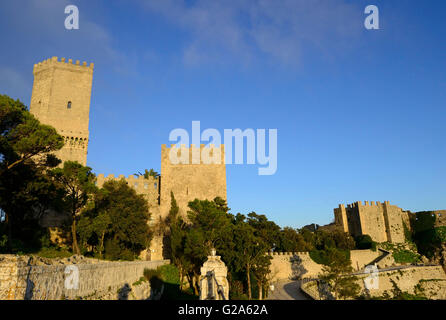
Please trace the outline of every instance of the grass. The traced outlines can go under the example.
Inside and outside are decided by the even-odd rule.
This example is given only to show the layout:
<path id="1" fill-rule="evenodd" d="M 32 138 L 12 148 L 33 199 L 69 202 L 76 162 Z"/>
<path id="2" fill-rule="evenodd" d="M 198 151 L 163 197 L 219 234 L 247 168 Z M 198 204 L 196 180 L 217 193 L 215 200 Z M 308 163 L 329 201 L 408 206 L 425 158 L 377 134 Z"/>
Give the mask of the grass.
<path id="1" fill-rule="evenodd" d="M 400 263 L 409 263 L 414 264 L 420 261 L 420 256 L 412 251 L 406 250 L 397 250 L 393 252 L 393 255 L 395 262 Z"/>
<path id="2" fill-rule="evenodd" d="M 65 258 L 69 257 L 73 255 L 69 250 L 63 248 L 55 247 L 47 247 L 39 250 L 36 254 L 38 256 L 45 258 Z"/>
<path id="3" fill-rule="evenodd" d="M 140 279 L 132 284 L 132 286 L 137 286 L 143 283 L 144 282 L 148 281 L 145 277 L 141 277 Z"/>

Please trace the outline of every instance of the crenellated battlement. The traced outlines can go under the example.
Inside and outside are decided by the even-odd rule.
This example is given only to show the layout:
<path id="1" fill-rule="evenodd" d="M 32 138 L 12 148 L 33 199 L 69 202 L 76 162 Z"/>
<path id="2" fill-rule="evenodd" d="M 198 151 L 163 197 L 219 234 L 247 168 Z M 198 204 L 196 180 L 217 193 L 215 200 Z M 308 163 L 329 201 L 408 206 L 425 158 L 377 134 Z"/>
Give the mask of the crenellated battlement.
<path id="1" fill-rule="evenodd" d="M 90 63 L 90 65 L 86 65 L 88 64 L 85 61 L 81 64 L 79 60 L 76 60 L 74 64 L 72 59 L 68 59 L 66 62 L 66 58 L 61 58 L 59 62 L 58 57 L 52 57 L 36 64 L 34 66 L 33 72 L 34 74 L 47 69 L 55 66 L 59 67 L 70 68 L 74 70 L 81 71 L 93 72 L 94 68 L 94 63 Z"/>
<path id="2" fill-rule="evenodd" d="M 137 181 L 144 182 L 142 181 L 149 182 L 158 182 L 160 177 L 156 177 L 150 176 L 146 178 L 142 175 L 137 176 L 133 175 L 129 175 L 128 177 L 124 177 L 126 176 L 121 174 L 117 177 L 116 178 L 114 174 L 110 174 L 106 177 L 103 173 L 97 175 L 97 179 L 102 181 L 109 180 L 118 180 L 123 179 L 127 181 Z"/>
<path id="3" fill-rule="evenodd" d="M 341 203 L 338 208 L 334 208 L 335 222 L 337 226 L 341 227 L 344 232 L 349 232 L 352 236 L 369 235 L 375 242 L 386 242 L 401 243 L 405 241 L 404 227 L 410 228 L 410 213 L 401 209 L 395 205 L 391 205 L 389 201 L 380 202 L 378 201 L 357 201 L 346 206 Z"/>
<path id="4" fill-rule="evenodd" d="M 271 256 L 295 256 L 299 255 L 302 256 L 309 256 L 309 252 L 268 252 L 268 255 Z"/>
<path id="5" fill-rule="evenodd" d="M 339 209 L 344 210 L 347 208 L 348 209 L 362 207 L 376 207 L 389 206 L 391 202 L 387 201 L 382 202 L 376 201 L 364 201 L 364 205 L 362 201 L 358 201 L 353 203 L 345 205 L 343 204 L 339 204 Z"/>

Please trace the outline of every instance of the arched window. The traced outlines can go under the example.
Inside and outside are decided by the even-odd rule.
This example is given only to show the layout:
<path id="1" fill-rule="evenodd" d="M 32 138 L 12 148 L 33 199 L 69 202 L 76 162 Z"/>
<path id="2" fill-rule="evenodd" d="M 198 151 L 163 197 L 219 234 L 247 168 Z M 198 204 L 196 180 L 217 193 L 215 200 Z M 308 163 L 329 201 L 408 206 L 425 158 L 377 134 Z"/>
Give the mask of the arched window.
<path id="1" fill-rule="evenodd" d="M 68 101 L 67 105 L 67 109 L 71 109 L 72 102 L 70 101 Z"/>

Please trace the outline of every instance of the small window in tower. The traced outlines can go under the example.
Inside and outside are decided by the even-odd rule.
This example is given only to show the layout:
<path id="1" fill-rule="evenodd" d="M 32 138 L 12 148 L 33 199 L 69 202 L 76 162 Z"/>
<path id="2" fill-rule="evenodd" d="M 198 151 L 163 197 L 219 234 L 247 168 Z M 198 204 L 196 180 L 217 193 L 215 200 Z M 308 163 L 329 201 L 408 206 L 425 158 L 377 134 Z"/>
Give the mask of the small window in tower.
<path id="1" fill-rule="evenodd" d="M 67 105 L 67 109 L 71 109 L 71 105 L 72 105 L 71 101 L 68 101 Z"/>

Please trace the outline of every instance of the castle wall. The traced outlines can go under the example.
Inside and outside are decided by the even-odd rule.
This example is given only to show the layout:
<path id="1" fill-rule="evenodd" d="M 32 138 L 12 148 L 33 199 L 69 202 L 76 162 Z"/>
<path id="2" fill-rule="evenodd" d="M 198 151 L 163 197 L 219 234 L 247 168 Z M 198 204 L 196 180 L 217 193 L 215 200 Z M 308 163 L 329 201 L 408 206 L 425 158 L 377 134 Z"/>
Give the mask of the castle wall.
<path id="1" fill-rule="evenodd" d="M 367 234 L 371 236 L 374 241 L 379 242 L 384 242 L 388 241 L 386 231 L 386 225 L 383 214 L 383 209 L 381 203 L 375 204 L 373 201 L 370 205 L 367 200 L 363 206 L 360 200 L 356 205 L 358 206 L 360 222 L 361 224 L 362 234 Z"/>
<path id="2" fill-rule="evenodd" d="M 147 179 L 141 175 L 136 178 L 133 174 L 126 178 L 123 174 L 116 177 L 112 174 L 111 174 L 106 177 L 102 174 L 97 175 L 96 186 L 100 188 L 108 181 L 113 180 L 117 181 L 122 179 L 127 182 L 128 185 L 135 190 L 137 194 L 143 195 L 147 201 L 150 214 L 150 219 L 148 223 L 150 227 L 154 227 L 159 220 L 160 216 L 160 206 L 159 202 L 160 198 L 160 177 L 155 178 L 151 176 Z M 162 237 L 155 234 L 151 241 L 150 247 L 148 249 L 141 252 L 140 258 L 144 260 L 159 260 L 163 259 L 163 248 Z"/>
<path id="3" fill-rule="evenodd" d="M 397 270 L 379 272 L 378 283 L 378 288 L 369 290 L 372 297 L 380 297 L 386 292 L 392 297 L 392 293 L 393 285 L 392 281 L 396 283 L 399 288 L 404 292 L 412 294 L 416 293 L 415 288 L 417 286 L 423 290 L 421 294 L 425 295 L 428 299 L 438 299 L 442 300 L 446 299 L 446 276 L 443 270 L 440 266 L 427 266 L 423 267 L 413 267 Z M 303 284 L 301 288 L 307 295 L 316 300 L 324 299 L 319 292 L 316 281 L 311 281 Z M 361 288 L 361 292 L 365 292 L 364 278 L 371 276 L 369 274 L 359 275 L 357 282 Z"/>
<path id="4" fill-rule="evenodd" d="M 118 181 L 122 179 L 132 188 L 139 194 L 143 195 L 147 201 L 149 206 L 149 210 L 151 213 L 151 220 L 154 220 L 159 214 L 159 201 L 160 179 L 151 176 L 147 179 L 141 175 L 136 178 L 133 174 L 126 178 L 123 174 L 116 177 L 112 174 L 108 175 L 107 177 L 102 174 L 98 174 L 96 180 L 96 185 L 99 189 L 103 186 L 105 182 L 113 180 Z"/>
<path id="5" fill-rule="evenodd" d="M 379 250 L 373 251 L 368 249 L 364 249 L 366 250 L 351 250 L 350 253 L 350 258 L 352 266 L 355 270 L 361 270 L 366 266 L 368 265 L 382 254 Z"/>
<path id="6" fill-rule="evenodd" d="M 386 201 L 383 205 L 384 212 L 384 216 L 387 221 L 387 229 L 388 241 L 394 243 L 400 243 L 405 242 L 405 237 L 403 223 L 403 213 L 402 209 L 396 206 L 388 204 L 390 203 Z M 405 225 L 408 227 L 410 225 Z"/>
<path id="7" fill-rule="evenodd" d="M 74 65 L 70 58 L 67 63 L 63 57 L 59 62 L 57 56 L 34 65 L 34 80 L 30 107 L 30 111 L 40 122 L 54 127 L 60 135 L 64 137 L 65 143 L 64 147 L 54 153 L 63 161 L 77 161 L 86 166 L 89 134 L 89 114 L 91 95 L 93 73 L 94 65 L 87 66 L 86 61 L 81 65 L 78 60 Z M 70 108 L 67 107 L 70 101 Z"/>
<path id="8" fill-rule="evenodd" d="M 67 265 L 27 265 L 29 257 L 9 255 L 0 255 L 0 300 L 21 300 L 25 299 L 40 300 L 57 300 L 65 298 L 70 299 L 83 298 L 87 297 L 92 299 L 104 297 L 117 299 L 117 290 L 124 287 L 127 283 L 128 287 L 143 277 L 144 269 L 155 269 L 162 265 L 168 264 L 170 260 L 154 261 L 112 262 L 107 262 L 91 264 L 83 264 L 69 265 L 76 267 L 79 271 L 79 284 L 77 289 L 67 289 L 65 285 L 65 281 L 71 272 L 65 273 Z"/>
<path id="9" fill-rule="evenodd" d="M 344 232 L 348 232 L 349 228 L 348 229 L 348 224 L 346 210 L 345 206 L 342 204 L 340 204 L 339 207 L 334 209 L 335 220 L 335 224 L 341 227 Z"/>
<path id="10" fill-rule="evenodd" d="M 283 253 L 281 252 L 268 253 L 272 258 L 270 268 L 270 276 L 272 282 L 285 279 L 296 279 L 313 278 L 318 276 L 322 271 L 322 265 L 318 264 L 311 259 L 308 252 L 292 252 L 294 253 L 288 252 Z"/>
<path id="11" fill-rule="evenodd" d="M 206 163 L 204 155 L 214 147 L 206 148 L 202 145 L 198 148 L 191 144 L 191 148 L 187 148 L 183 145 L 178 149 L 175 144 L 168 148 L 162 144 L 161 157 L 161 190 L 160 213 L 162 217 L 167 216 L 171 205 L 171 191 L 173 192 L 179 208 L 179 214 L 186 217 L 188 209 L 188 203 L 195 199 L 206 200 L 213 200 L 216 196 L 227 199 L 226 188 L 226 171 L 224 159 L 224 145 L 222 144 L 220 148 L 214 148 L 215 158 L 219 160 L 212 163 Z M 171 152 L 181 156 L 183 161 L 180 163 L 172 163 L 170 156 Z"/>
<path id="12" fill-rule="evenodd" d="M 347 222 L 347 226 L 350 233 L 353 237 L 354 237 L 358 236 L 362 234 L 362 228 L 359 214 L 359 210 L 357 206 L 353 205 L 348 205 L 346 209 Z"/>
<path id="13" fill-rule="evenodd" d="M 446 226 L 446 210 L 438 210 L 431 212 L 436 215 L 435 226 L 436 227 Z"/>
<path id="14" fill-rule="evenodd" d="M 353 204 L 348 204 L 346 208 L 342 205 L 334 209 L 335 221 L 336 225 L 342 227 L 344 231 L 349 233 L 354 237 L 362 235 L 369 235 L 375 242 L 386 242 L 401 243 L 405 242 L 404 224 L 410 230 L 411 226 L 410 221 L 410 212 L 404 211 L 399 207 L 392 205 L 387 201 L 383 203 L 371 201 L 372 202 L 365 201 L 364 206 L 360 201 Z M 446 214 L 444 219 L 446 220 Z"/>

